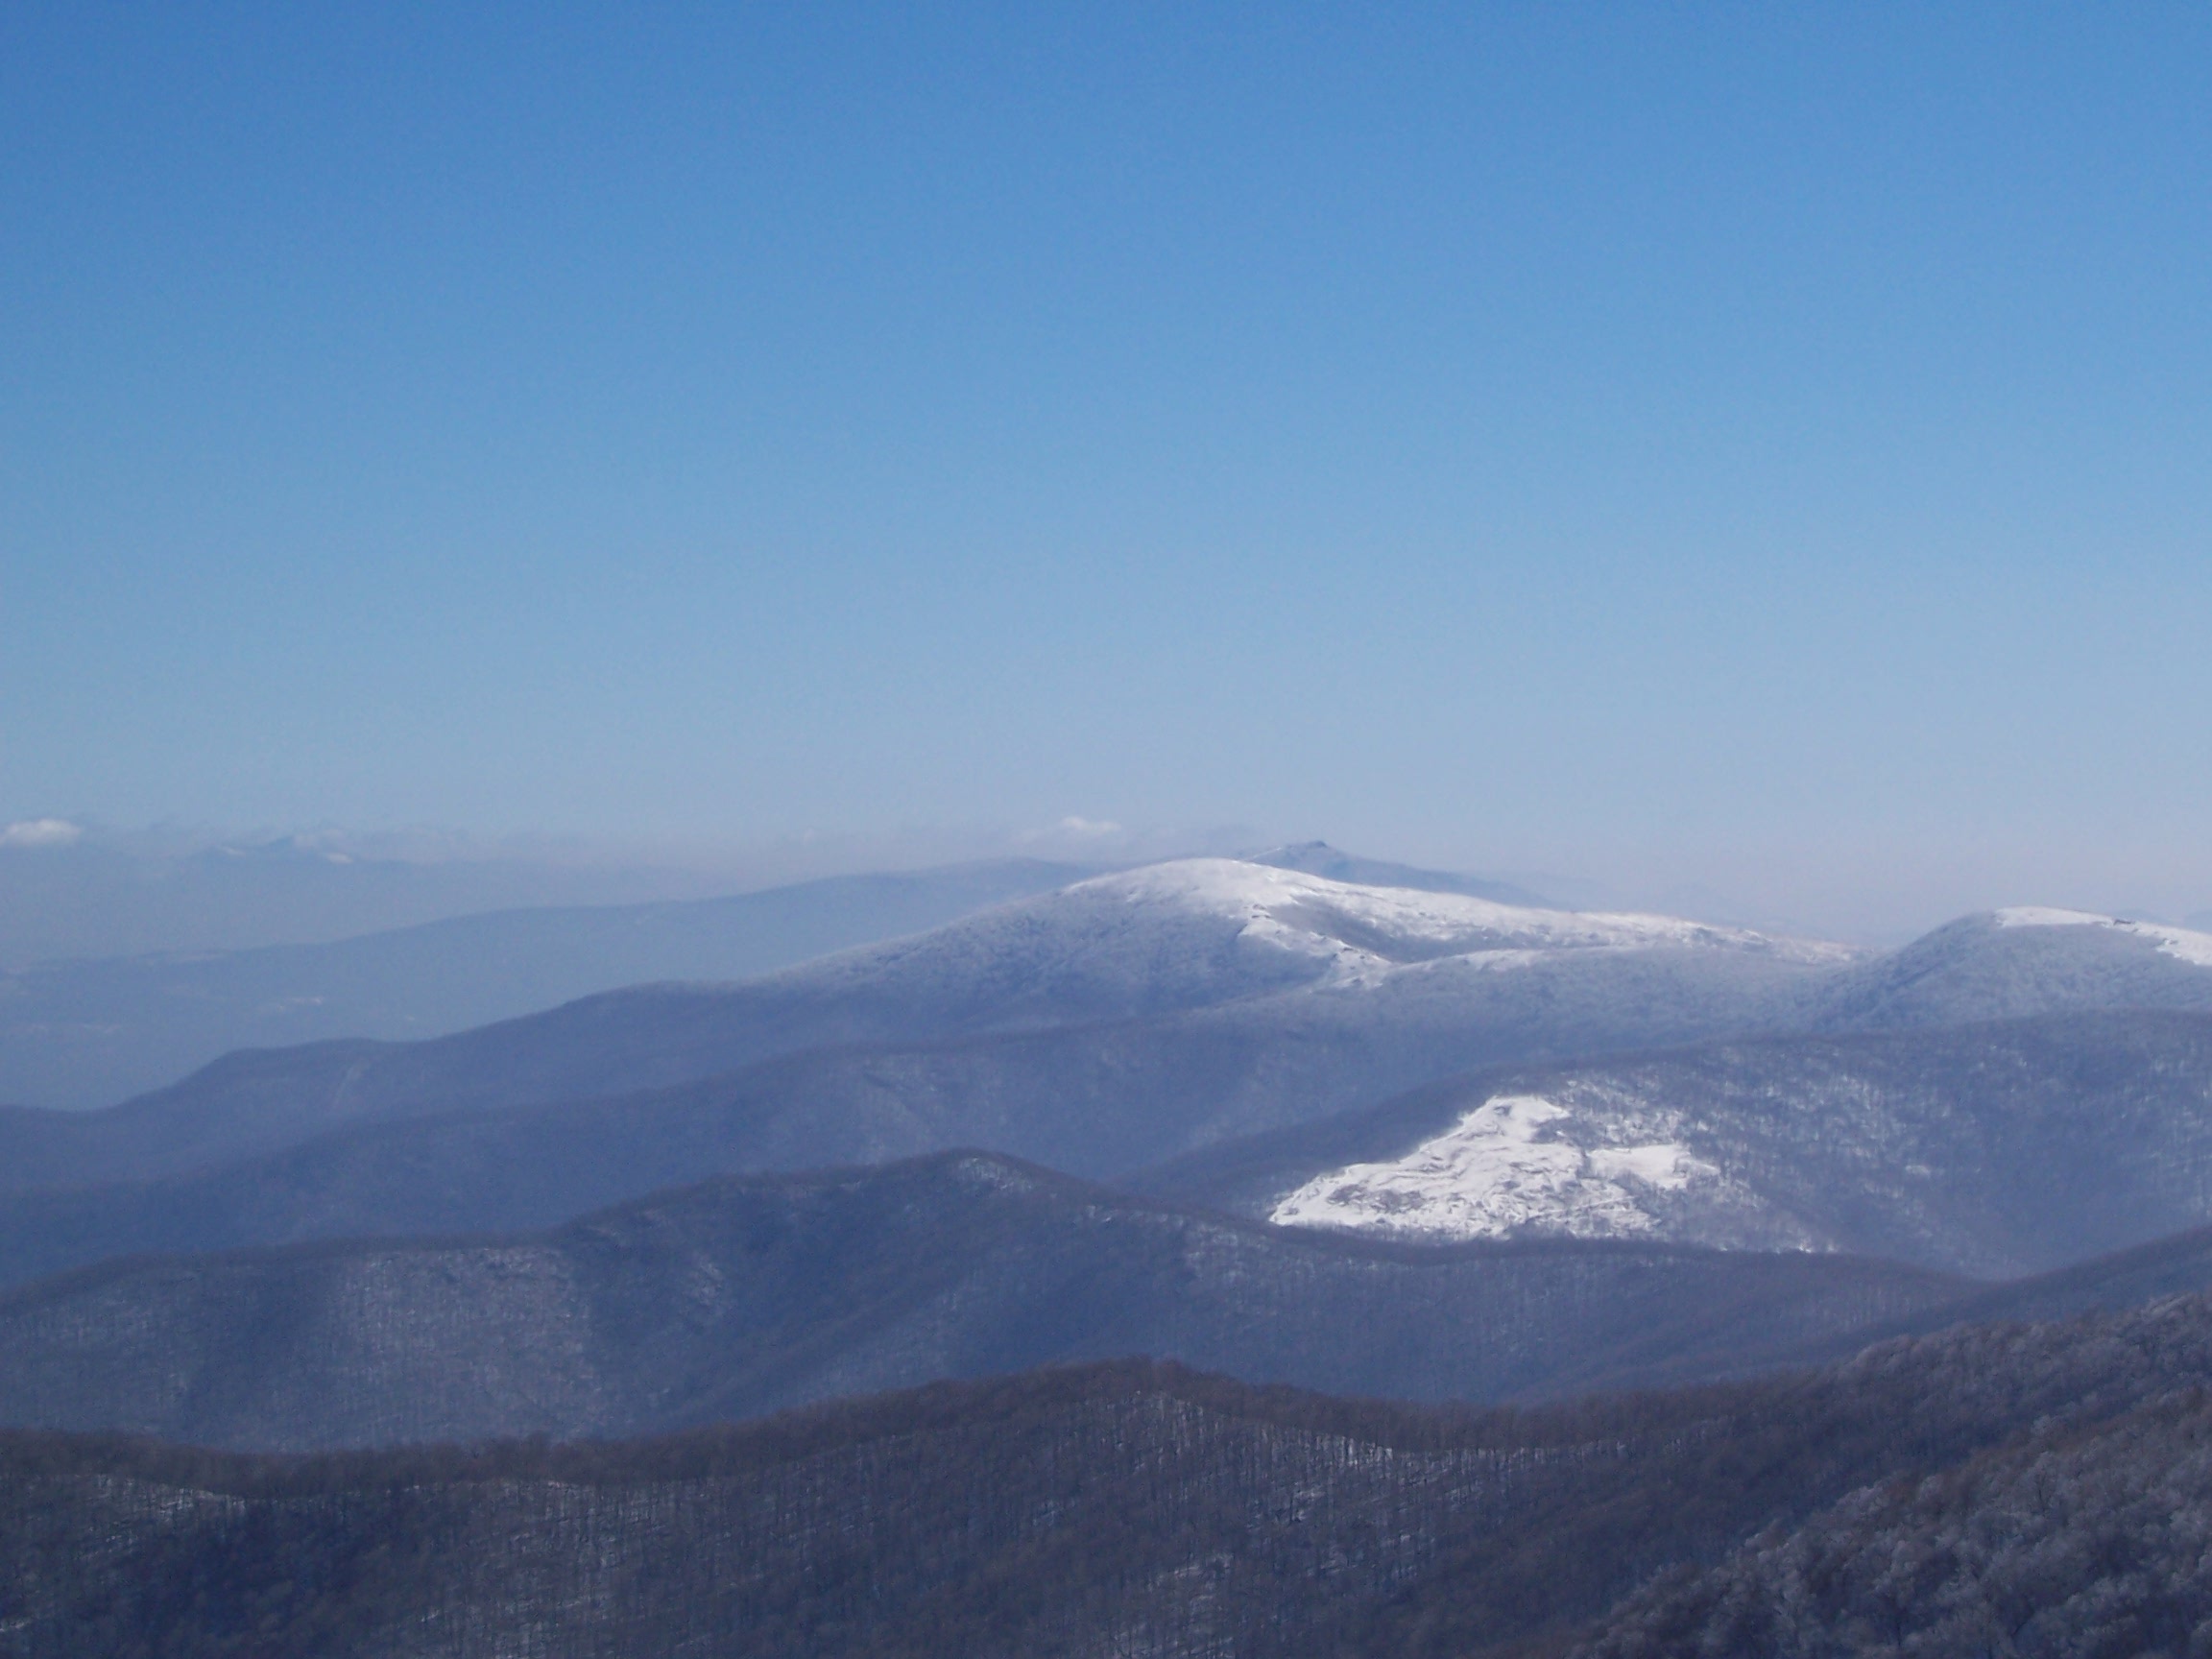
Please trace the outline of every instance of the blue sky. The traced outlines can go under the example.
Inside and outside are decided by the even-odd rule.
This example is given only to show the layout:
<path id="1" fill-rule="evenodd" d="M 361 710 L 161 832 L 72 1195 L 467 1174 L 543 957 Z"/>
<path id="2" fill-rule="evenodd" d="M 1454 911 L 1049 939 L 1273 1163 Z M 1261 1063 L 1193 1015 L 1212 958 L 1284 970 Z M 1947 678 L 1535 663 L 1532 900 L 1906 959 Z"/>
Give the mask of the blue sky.
<path id="1" fill-rule="evenodd" d="M 1826 922 L 1862 902 L 1879 925 L 2014 898 L 2186 911 L 2212 903 L 2212 12 L 2180 6 L 133 7 L 24 5 L 0 25 L 0 818 L 441 827 L 695 843 L 1015 832 L 1074 815 L 1158 830 L 1235 825 L 1468 867 L 1581 873 L 1642 896 L 1702 888 L 1743 910 Z"/>

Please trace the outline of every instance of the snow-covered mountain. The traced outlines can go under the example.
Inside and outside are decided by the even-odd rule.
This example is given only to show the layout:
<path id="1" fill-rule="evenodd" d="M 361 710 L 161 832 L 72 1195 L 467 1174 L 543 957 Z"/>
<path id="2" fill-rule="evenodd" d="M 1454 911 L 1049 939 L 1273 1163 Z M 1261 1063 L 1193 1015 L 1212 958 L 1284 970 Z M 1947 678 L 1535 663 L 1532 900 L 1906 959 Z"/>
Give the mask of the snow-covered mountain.
<path id="1" fill-rule="evenodd" d="M 2052 907 L 2020 906 L 2004 908 L 1993 913 L 1993 920 L 2000 928 L 2078 926 L 2109 929 L 2151 942 L 2161 953 L 2198 967 L 2212 967 L 2212 936 L 2189 928 L 2138 920 L 2126 920 L 2096 913 Z"/>
<path id="2" fill-rule="evenodd" d="M 1791 940 L 1661 915 L 1575 912 L 1506 902 L 1473 895 L 1352 883 L 1300 871 L 1235 860 L 1205 859 L 1173 862 L 1094 878 L 1063 890 L 1059 903 L 1077 899 L 1136 911 L 1147 908 L 1232 919 L 1245 940 L 1328 960 L 1341 973 L 1358 974 L 1443 958 L 1502 952 L 1666 947 L 1744 951 L 1808 963 L 1838 964 L 1853 959 L 1850 949 L 1822 942 Z"/>
<path id="3" fill-rule="evenodd" d="M 1808 965 L 1839 965 L 1854 958 L 1849 949 L 1652 915 L 1587 914 L 1509 904 L 1469 895 L 1354 884 L 1297 871 L 1232 859 L 1180 860 L 1097 877 L 894 944 L 847 952 L 761 982 L 924 1008 L 965 1028 L 1012 1026 L 1205 1006 L 1296 986 L 1372 982 L 1397 970 L 1457 957 L 1491 968 L 1560 951 L 1673 949 L 1734 952 Z"/>
<path id="4" fill-rule="evenodd" d="M 1251 1075 L 1195 1119 L 1200 1140 L 1382 1097 L 1412 1082 L 1491 1061 L 1674 1041 L 1767 1022 L 1848 952 L 1656 916 L 1579 916 L 1454 894 L 1360 886 L 1230 859 L 1167 863 L 1075 883 L 889 943 L 854 949 L 743 983 L 647 985 L 582 999 L 544 1013 L 422 1043 L 324 1045 L 233 1059 L 109 1113 L 0 1116 L 0 1187 L 156 1174 L 294 1142 L 343 1121 L 607 1096 L 726 1076 L 783 1056 L 856 1053 L 1050 1032 L 1138 1075 L 1206 1049 L 1201 1070 L 1243 1067 Z M 1046 1092 L 931 1128 L 907 1106 L 922 1139 L 884 1143 L 837 1141 L 834 1121 L 805 1151 L 814 1164 L 977 1142 L 1056 1159 L 1067 1145 L 989 1133 L 998 1112 L 1046 1118 L 1084 1066 L 1030 1083 L 1017 1052 L 1011 1073 L 992 1056 L 966 1094 L 983 1100 L 1010 1086 Z M 1146 1131 L 1064 1166 L 1095 1175 L 1176 1150 Z M 1270 1080 L 1288 1052 L 1301 1051 L 1317 1083 L 1278 1090 Z M 804 1112 L 808 1093 L 802 1085 L 786 1094 Z"/>
<path id="5" fill-rule="evenodd" d="M 1448 892 L 1355 884 L 1276 866 L 1207 858 L 1105 876 L 740 984 L 638 986 L 432 1042 L 335 1044 L 234 1056 L 171 1089 L 102 1114 L 0 1113 L 0 1273 L 41 1272 L 112 1252 L 493 1225 L 535 1227 L 669 1184 L 722 1173 L 818 1167 L 976 1145 L 1108 1181 L 1205 1147 L 1337 1117 L 1476 1069 L 1596 1067 L 1614 1055 L 1773 1032 L 1934 1027 L 2007 1014 L 2050 1021 L 2079 1010 L 2212 1007 L 2212 942 L 2178 930 L 2029 911 L 1964 919 L 1888 957 L 1658 916 L 1578 914 Z M 1893 1253 L 1979 1271 L 2031 1270 L 2148 1237 L 2129 1204 L 2175 1231 L 2206 1215 L 2199 1197 L 2133 1178 L 2082 1186 L 2045 1225 L 1914 1208 L 1981 1150 L 1905 1155 L 1918 1129 L 1868 1127 L 1841 1072 L 1765 1108 L 1705 1108 L 1671 1085 L 1503 1084 L 1371 1141 L 1338 1136 L 1265 1196 L 1287 1221 L 1488 1237 L 1525 1231 Z M 1918 1102 L 1898 1123 L 1965 1121 L 2003 1091 L 1972 1069 L 1931 1082 L 1899 1072 L 1884 1087 Z M 2083 1124 L 2063 1154 L 2086 1182 L 2115 1146 Z M 2038 1074 L 2064 1080 L 2079 1033 L 2059 1021 Z M 1991 1167 L 2013 1170 L 1995 1118 Z M 2173 1169 L 2197 1155 L 2160 1143 Z"/>
<path id="6" fill-rule="evenodd" d="M 2030 909 L 1965 918 L 1889 956 L 1654 915 L 1575 913 L 1452 890 L 1355 882 L 1275 864 L 1208 858 L 1102 876 L 738 983 L 638 986 L 429 1042 L 343 1042 L 235 1054 L 176 1087 L 104 1113 L 0 1113 L 0 1284 L 128 1257 L 334 1240 L 276 1257 L 145 1264 L 25 1291 L 8 1306 L 61 1320 L 89 1375 L 180 1286 L 222 1355 L 240 1330 L 380 1296 L 389 1275 L 416 1273 L 421 1331 L 471 1332 L 494 1299 L 529 1344 L 567 1342 L 587 1303 L 620 1336 L 635 1298 L 578 1278 L 607 1242 L 589 1224 L 513 1251 L 361 1241 L 540 1229 L 684 1184 L 979 1148 L 1241 1216 L 1225 1231 L 1175 1208 L 1053 1197 L 1052 1248 L 971 1223 L 989 1209 L 863 1179 L 823 1215 L 804 1271 L 817 1380 L 756 1406 L 909 1378 L 921 1330 L 973 1333 L 974 1367 L 1166 1342 L 1193 1286 L 1210 1286 L 1202 1334 L 1174 1349 L 1247 1366 L 1322 1287 L 1334 1310 L 1279 1376 L 1405 1389 L 1412 1373 L 1332 1374 L 1380 1285 L 1443 1283 L 1389 1265 L 1434 1242 L 1500 1260 L 1622 1263 L 1719 1246 L 1712 1295 L 1770 1271 L 1823 1284 L 1840 1256 L 1887 1258 L 1908 1274 L 2039 1272 L 2212 1220 L 2212 939 L 2155 924 Z M 1486 1277 L 1482 1293 L 1605 1370 L 1647 1292 L 1575 1269 Z M 779 1233 L 754 1221 L 669 1269 L 670 1329 Z M 850 1278 L 941 1262 L 958 1235 L 967 1267 L 901 1305 L 858 1309 Z M 1129 1310 L 1061 1348 L 1029 1343 L 1065 1308 L 1092 1308 L 1107 1268 L 1123 1274 Z M 729 1327 L 744 1370 L 788 1358 L 747 1316 Z M 1767 1340 L 1797 1314 L 1752 1309 L 1722 1346 Z M 610 1335 L 605 1365 L 649 1389 L 660 1375 Z M 916 1223 L 862 1261 L 846 1246 L 883 1219 Z M 983 1193 L 1066 1193 L 1036 1170 Z M 442 1376 L 444 1336 L 423 1335 L 412 1360 Z M 447 1296 L 440 1274 L 466 1258 L 475 1289 Z M 1703 1291 L 1671 1296 L 1689 1330 L 1706 1315 Z M 1468 1347 L 1420 1388 L 1451 1393 Z M 640 1238 L 661 1226 L 659 1203 L 637 1208 Z M 57 1371 L 43 1399 L 70 1400 L 78 1387 Z M 1390 1328 L 1431 1317 L 1401 1304 Z"/>

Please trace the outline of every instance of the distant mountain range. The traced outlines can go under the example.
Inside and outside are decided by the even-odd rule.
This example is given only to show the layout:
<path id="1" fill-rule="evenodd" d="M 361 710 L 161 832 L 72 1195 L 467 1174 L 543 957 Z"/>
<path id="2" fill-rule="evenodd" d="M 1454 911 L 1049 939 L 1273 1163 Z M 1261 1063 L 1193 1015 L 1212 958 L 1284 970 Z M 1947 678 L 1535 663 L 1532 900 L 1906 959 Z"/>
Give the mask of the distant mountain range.
<path id="1" fill-rule="evenodd" d="M 0 827 L 0 970 L 16 970 L 43 962 L 248 950 L 269 945 L 326 942 L 461 916 L 520 907 L 628 904 L 713 896 L 734 885 L 727 878 L 674 867 L 587 861 L 459 843 L 434 835 L 358 839 L 335 832 L 234 839 L 211 845 L 158 831 L 118 835 L 49 818 Z"/>
<path id="2" fill-rule="evenodd" d="M 280 1046 L 337 1038 L 416 1040 L 508 1019 L 618 987 L 663 980 L 742 980 L 839 950 L 927 929 L 997 903 L 1060 887 L 1091 872 L 1066 864 L 1007 860 L 917 873 L 836 878 L 731 897 L 624 904 L 524 908 L 453 918 L 327 943 L 53 962 L 0 974 L 0 1102 L 72 1110 L 103 1106 L 169 1082 L 234 1049 Z"/>

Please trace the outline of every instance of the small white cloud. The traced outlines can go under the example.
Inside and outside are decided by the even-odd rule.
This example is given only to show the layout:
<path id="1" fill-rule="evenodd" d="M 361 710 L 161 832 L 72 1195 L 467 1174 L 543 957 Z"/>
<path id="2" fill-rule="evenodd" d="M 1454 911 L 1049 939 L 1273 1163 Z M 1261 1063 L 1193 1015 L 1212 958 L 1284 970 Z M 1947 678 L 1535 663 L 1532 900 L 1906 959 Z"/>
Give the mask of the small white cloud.
<path id="1" fill-rule="evenodd" d="M 41 848 L 67 846 L 81 839 L 84 832 L 81 828 L 65 820 L 54 818 L 41 818 L 12 823 L 0 830 L 0 847 Z"/>
<path id="2" fill-rule="evenodd" d="M 1062 819 L 1055 828 L 1060 833 L 1086 838 L 1102 838 L 1122 834 L 1122 827 L 1118 822 L 1090 820 L 1077 815 L 1071 815 Z"/>

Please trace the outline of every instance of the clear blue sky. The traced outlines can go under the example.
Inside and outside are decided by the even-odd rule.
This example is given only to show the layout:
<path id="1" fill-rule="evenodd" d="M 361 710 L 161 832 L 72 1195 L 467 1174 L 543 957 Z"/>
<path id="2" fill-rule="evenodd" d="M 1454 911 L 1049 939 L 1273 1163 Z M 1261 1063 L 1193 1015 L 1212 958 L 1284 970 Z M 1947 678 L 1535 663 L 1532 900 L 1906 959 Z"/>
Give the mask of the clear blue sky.
<path id="1" fill-rule="evenodd" d="M 1133 826 L 1241 825 L 1464 865 L 1690 883 L 1812 914 L 1829 888 L 1882 887 L 1906 909 L 2000 899 L 2212 905 L 2212 9 L 2196 6 L 10 6 L 0 28 L 0 816 L 452 827 L 691 840 L 1109 818 Z"/>

